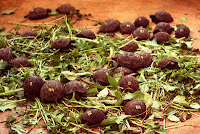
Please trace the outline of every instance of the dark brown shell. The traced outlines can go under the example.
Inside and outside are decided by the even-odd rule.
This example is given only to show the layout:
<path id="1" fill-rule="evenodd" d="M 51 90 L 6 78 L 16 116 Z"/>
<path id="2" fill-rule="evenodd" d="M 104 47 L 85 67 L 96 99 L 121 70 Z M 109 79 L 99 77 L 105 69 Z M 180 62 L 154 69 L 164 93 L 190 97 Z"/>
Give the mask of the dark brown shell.
<path id="1" fill-rule="evenodd" d="M 120 22 L 118 20 L 112 19 L 108 19 L 104 21 L 101 26 L 99 31 L 102 32 L 106 33 L 113 32 L 117 31 L 118 30 L 120 26 Z"/>
<path id="2" fill-rule="evenodd" d="M 158 44 L 166 42 L 170 40 L 171 38 L 171 36 L 166 32 L 157 32 L 154 36 L 156 39 Z"/>
<path id="3" fill-rule="evenodd" d="M 123 54 L 120 54 L 117 59 L 118 65 L 123 67 L 127 67 L 128 68 L 133 69 L 141 67 L 142 63 L 142 61 L 141 63 L 142 59 L 139 55 L 135 54 L 132 52 L 127 52 Z"/>
<path id="4" fill-rule="evenodd" d="M 149 67 L 153 61 L 153 56 L 148 53 L 144 51 L 143 51 L 138 54 L 142 59 L 142 65 L 141 66 L 145 68 L 145 67 Z"/>
<path id="5" fill-rule="evenodd" d="M 85 30 L 81 31 L 81 32 L 76 34 L 76 37 L 79 37 L 91 39 L 95 39 L 96 37 L 95 33 L 93 31 L 89 30 Z"/>
<path id="6" fill-rule="evenodd" d="M 131 92 L 132 93 L 138 90 L 139 90 L 139 83 L 135 77 L 131 75 L 127 75 L 125 76 L 124 76 L 120 79 L 119 84 L 119 85 L 121 88 L 120 87 L 121 92 Z"/>
<path id="7" fill-rule="evenodd" d="M 139 17 L 135 20 L 134 25 L 136 27 L 140 27 L 141 26 L 145 28 L 149 25 L 149 21 L 146 17 L 142 16 L 140 17 Z"/>
<path id="8" fill-rule="evenodd" d="M 87 90 L 82 83 L 76 80 L 68 82 L 65 86 L 65 94 L 70 94 L 74 92 L 85 93 L 87 92 Z"/>
<path id="9" fill-rule="evenodd" d="M 0 59 L 3 59 L 5 61 L 10 61 L 12 59 L 13 55 L 12 50 L 7 48 L 1 48 L 0 51 Z"/>
<path id="10" fill-rule="evenodd" d="M 61 49 L 67 47 L 70 43 L 70 41 L 68 39 L 64 38 L 59 38 L 55 40 L 51 46 L 51 48 Z"/>
<path id="11" fill-rule="evenodd" d="M 91 124 L 98 124 L 102 122 L 106 117 L 103 111 L 102 111 L 98 109 L 92 109 L 88 111 L 87 111 L 81 115 L 82 119 L 85 121 L 86 121 Z"/>
<path id="12" fill-rule="evenodd" d="M 146 111 L 146 107 L 145 103 L 139 100 L 135 99 L 134 99 L 130 101 L 129 101 L 124 105 L 123 110 L 124 111 L 126 115 L 130 115 L 134 116 L 139 115 L 144 115 L 145 111 Z"/>
<path id="13" fill-rule="evenodd" d="M 166 22 L 159 22 L 156 26 L 153 32 L 155 34 L 158 32 L 168 32 L 166 33 L 171 34 L 174 29 L 175 28 L 173 28 Z"/>
<path id="14" fill-rule="evenodd" d="M 173 20 L 173 19 L 170 13 L 169 13 L 165 11 L 160 11 L 156 12 L 154 15 L 150 15 L 150 18 L 153 20 L 151 21 L 157 23 L 162 22 L 172 22 Z"/>
<path id="15" fill-rule="evenodd" d="M 131 41 L 130 40 L 126 41 L 119 45 L 121 45 L 121 46 L 127 43 L 128 43 L 127 45 L 121 48 L 120 49 L 124 51 L 131 52 L 135 52 L 138 48 L 138 44 L 136 42 L 132 41 L 129 43 L 127 42 Z"/>
<path id="16" fill-rule="evenodd" d="M 179 38 L 184 37 L 188 38 L 190 35 L 190 29 L 186 26 L 182 26 L 178 27 L 178 28 L 175 32 L 175 37 Z"/>
<path id="17" fill-rule="evenodd" d="M 64 94 L 64 88 L 61 82 L 55 80 L 51 80 L 49 81 L 43 85 L 40 91 L 40 95 L 41 99 L 45 102 L 54 102 L 58 100 L 61 100 L 63 98 Z"/>
<path id="18" fill-rule="evenodd" d="M 123 54 L 118 53 L 116 54 L 111 58 L 116 61 L 117 61 L 118 57 Z"/>
<path id="19" fill-rule="evenodd" d="M 29 30 L 30 31 L 26 31 L 23 35 L 23 37 L 28 37 L 32 36 L 33 37 L 37 37 L 38 35 L 39 34 L 35 31 Z"/>
<path id="20" fill-rule="evenodd" d="M 14 58 L 10 63 L 11 66 L 13 67 L 20 68 L 21 66 L 26 67 L 30 67 L 31 65 L 29 61 L 28 62 L 28 58 L 20 57 L 16 58 Z"/>
<path id="21" fill-rule="evenodd" d="M 45 18 L 48 16 L 48 11 L 47 13 L 46 9 L 39 7 L 35 7 L 37 8 L 34 8 L 30 11 L 28 15 L 24 17 L 27 17 L 32 20 L 36 19 L 40 19 Z"/>
<path id="22" fill-rule="evenodd" d="M 136 29 L 134 25 L 130 22 L 128 21 L 126 21 L 120 24 L 120 26 L 119 31 L 123 34 L 130 34 Z"/>
<path id="23" fill-rule="evenodd" d="M 32 75 L 34 76 L 29 76 L 31 77 L 26 78 L 22 86 L 24 90 L 24 95 L 26 98 L 30 98 L 31 99 L 39 96 L 40 94 L 41 87 L 42 87 L 45 82 L 43 81 L 39 75 Z"/>
<path id="24" fill-rule="evenodd" d="M 180 68 L 177 61 L 173 58 L 169 57 L 164 57 L 166 58 L 161 59 L 159 62 L 157 67 L 162 69 L 166 68 L 171 69 L 179 69 Z"/>
<path id="25" fill-rule="evenodd" d="M 94 73 L 94 77 L 95 81 L 96 81 L 101 85 L 108 85 L 109 84 L 108 80 L 108 76 L 110 76 L 111 72 L 110 70 L 104 69 L 103 68 L 99 70 Z"/>
<path id="26" fill-rule="evenodd" d="M 137 40 L 147 40 L 148 39 L 150 35 L 147 29 L 143 28 L 144 27 L 140 27 L 136 29 L 133 33 L 134 38 L 137 38 Z"/>
<path id="27" fill-rule="evenodd" d="M 134 73 L 135 72 L 131 69 L 126 67 L 120 67 L 116 68 L 113 72 L 112 70 L 112 76 L 115 74 L 122 72 L 124 73 L 124 77 L 126 75 L 132 74 L 130 73 Z"/>
<path id="28" fill-rule="evenodd" d="M 56 9 L 57 12 L 61 14 L 67 14 L 67 15 L 71 13 L 74 13 L 75 11 L 75 7 L 71 6 L 73 5 L 68 4 L 64 4 L 62 5 Z"/>

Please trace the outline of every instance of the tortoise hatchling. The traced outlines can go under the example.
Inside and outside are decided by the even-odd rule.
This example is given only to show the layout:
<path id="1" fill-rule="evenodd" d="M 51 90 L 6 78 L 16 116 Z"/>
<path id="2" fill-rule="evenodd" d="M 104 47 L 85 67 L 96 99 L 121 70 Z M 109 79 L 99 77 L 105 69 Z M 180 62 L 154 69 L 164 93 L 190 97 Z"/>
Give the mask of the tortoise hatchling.
<path id="1" fill-rule="evenodd" d="M 67 96 L 69 96 L 70 99 L 73 95 L 73 92 L 75 92 L 75 97 L 78 101 L 80 98 L 81 97 L 86 96 L 87 90 L 82 83 L 76 80 L 75 80 L 68 82 L 65 86 L 65 87 L 64 91 Z"/>
<path id="2" fill-rule="evenodd" d="M 66 15 L 73 13 L 75 13 L 76 12 L 75 7 L 71 6 L 73 5 L 68 4 L 64 4 L 62 5 L 56 9 L 57 12 L 61 14 L 68 14 Z"/>
<path id="3" fill-rule="evenodd" d="M 177 61 L 173 58 L 169 57 L 164 57 L 166 58 L 161 59 L 159 62 L 157 67 L 162 69 L 166 68 L 171 69 L 179 69 L 180 68 Z"/>
<path id="4" fill-rule="evenodd" d="M 98 124 L 102 122 L 106 117 L 104 112 L 98 109 L 92 109 L 88 111 L 87 111 L 81 115 L 82 119 L 85 121 L 86 121 L 91 124 Z"/>
<path id="5" fill-rule="evenodd" d="M 69 40 L 65 38 L 60 38 L 56 39 L 51 45 L 51 48 L 61 49 L 66 47 L 70 45 L 70 40 Z"/>
<path id="6" fill-rule="evenodd" d="M 108 80 L 108 76 L 112 75 L 111 74 L 111 71 L 106 69 L 102 69 L 104 68 L 100 69 L 94 73 L 94 80 L 96 81 L 101 85 L 108 85 L 109 84 Z"/>
<path id="7" fill-rule="evenodd" d="M 95 39 L 96 37 L 95 33 L 93 31 L 89 30 L 85 30 L 81 31 L 81 32 L 76 34 L 76 37 L 79 37 L 91 39 Z"/>
<path id="8" fill-rule="evenodd" d="M 61 82 L 55 80 L 51 80 L 49 81 L 43 85 L 40 91 L 40 95 L 41 99 L 45 102 L 54 102 L 58 101 L 62 99 L 64 95 L 64 88 Z"/>
<path id="9" fill-rule="evenodd" d="M 27 31 L 23 34 L 23 37 L 37 37 L 38 35 L 39 34 L 35 31 L 31 30 Z"/>
<path id="10" fill-rule="evenodd" d="M 106 33 L 113 32 L 117 31 L 118 30 L 120 26 L 120 22 L 118 20 L 112 19 L 108 19 L 104 21 L 101 26 L 99 31 L 102 32 Z"/>
<path id="11" fill-rule="evenodd" d="M 136 28 L 135 27 L 131 22 L 127 21 L 126 21 L 120 24 L 120 26 L 119 31 L 123 34 L 129 34 L 133 33 L 133 32 Z"/>
<path id="12" fill-rule="evenodd" d="M 139 116 L 144 115 L 145 111 L 146 111 L 146 107 L 145 103 L 141 101 L 136 99 L 133 99 L 129 101 L 123 106 L 123 110 L 127 116 L 128 115 L 137 116 L 138 115 Z"/>
<path id="13" fill-rule="evenodd" d="M 156 39 L 158 44 L 166 42 L 170 40 L 171 38 L 171 36 L 166 32 L 156 32 L 158 33 L 154 34 L 154 36 Z"/>
<path id="14" fill-rule="evenodd" d="M 12 59 L 13 55 L 12 50 L 8 48 L 1 48 L 0 51 L 0 59 L 3 59 L 4 61 L 8 61 L 8 62 Z"/>
<path id="15" fill-rule="evenodd" d="M 39 7 L 35 7 L 37 8 L 34 8 L 28 13 L 29 14 L 25 16 L 26 19 L 26 17 L 31 20 L 38 19 L 46 18 L 48 16 L 48 12 L 52 11 L 50 9 L 46 9 Z"/>
<path id="16" fill-rule="evenodd" d="M 12 68 L 13 67 L 19 68 L 23 66 L 24 67 L 30 67 L 31 65 L 29 61 L 28 62 L 28 58 L 20 57 L 16 58 L 12 59 L 14 60 L 11 60 L 10 64 Z"/>
<path id="17" fill-rule="evenodd" d="M 124 76 L 120 79 L 119 84 L 119 85 L 121 88 L 120 87 L 121 92 L 131 92 L 132 93 L 138 90 L 139 90 L 139 83 L 136 78 L 137 77 L 135 77 L 131 75 L 127 75 L 125 76 Z"/>
<path id="18" fill-rule="evenodd" d="M 138 68 L 141 67 L 142 63 L 142 59 L 139 55 L 135 54 L 132 52 L 127 52 L 123 54 L 119 54 L 117 57 L 117 61 L 119 66 L 126 67 L 132 69 Z"/>
<path id="19" fill-rule="evenodd" d="M 147 40 L 148 39 L 150 35 L 147 29 L 143 28 L 144 27 L 140 27 L 136 29 L 133 33 L 134 38 L 137 38 L 137 40 Z"/>
<path id="20" fill-rule="evenodd" d="M 145 28 L 149 25 L 149 21 L 146 17 L 142 16 L 140 17 L 139 17 L 135 20 L 134 25 L 136 27 L 140 27 L 141 26 Z"/>
<path id="21" fill-rule="evenodd" d="M 31 76 L 25 79 L 25 80 L 22 86 L 24 90 L 24 94 L 25 98 L 32 99 L 39 96 L 40 94 L 41 87 L 42 87 L 45 82 L 43 81 L 39 75 L 35 75 Z"/>
<path id="22" fill-rule="evenodd" d="M 170 13 L 169 13 L 165 11 L 160 11 L 156 12 L 154 15 L 150 15 L 150 18 L 153 20 L 151 21 L 157 23 L 162 22 L 172 22 L 173 20 L 173 19 Z"/>
<path id="23" fill-rule="evenodd" d="M 178 28 L 175 32 L 175 37 L 178 38 L 184 37 L 188 38 L 190 35 L 190 29 L 186 26 L 182 26 L 178 27 Z"/>
<path id="24" fill-rule="evenodd" d="M 127 51 L 127 52 L 135 52 L 138 49 L 138 44 L 136 42 L 132 41 L 130 42 L 130 40 L 126 41 L 121 44 L 120 44 L 120 46 L 125 45 L 124 47 L 120 48 L 121 50 L 123 50 L 123 51 Z M 125 45 L 126 43 L 127 45 Z M 128 43 L 129 42 L 129 43 Z M 128 43 L 128 44 L 127 43 Z"/>
<path id="25" fill-rule="evenodd" d="M 166 33 L 171 34 L 172 32 L 173 30 L 174 32 L 174 28 L 173 28 L 166 22 L 159 22 L 156 26 L 153 32 L 155 34 L 158 32 L 168 32 Z"/>
<path id="26" fill-rule="evenodd" d="M 150 66 L 153 61 L 153 56 L 148 53 L 144 51 L 143 51 L 138 54 L 142 59 L 142 63 L 141 67 L 145 68 Z"/>
<path id="27" fill-rule="evenodd" d="M 122 72 L 124 73 L 124 77 L 126 75 L 132 74 L 130 73 L 134 73 L 135 72 L 131 69 L 126 67 L 120 67 L 116 68 L 113 72 L 112 70 L 112 74 L 111 72 L 112 76 L 115 74 Z"/>

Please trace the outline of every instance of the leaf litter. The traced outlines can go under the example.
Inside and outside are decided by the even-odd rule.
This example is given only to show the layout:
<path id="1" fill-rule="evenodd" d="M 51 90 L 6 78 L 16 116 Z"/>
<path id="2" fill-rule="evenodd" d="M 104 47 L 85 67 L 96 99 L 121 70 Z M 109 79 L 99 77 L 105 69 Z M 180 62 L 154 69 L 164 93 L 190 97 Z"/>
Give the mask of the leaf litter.
<path id="1" fill-rule="evenodd" d="M 154 122 L 168 119 L 175 122 L 181 121 L 182 112 L 188 112 L 199 111 L 200 107 L 199 98 L 200 88 L 200 63 L 196 61 L 197 53 L 191 51 L 192 37 L 188 41 L 184 38 L 168 40 L 169 45 L 157 44 L 156 40 L 138 41 L 130 36 L 126 37 L 115 34 L 115 39 L 106 34 L 102 35 L 98 34 L 95 39 L 80 38 L 75 35 L 81 31 L 72 27 L 72 21 L 65 16 L 53 21 L 42 25 L 38 24 L 30 25 L 36 28 L 39 38 L 35 37 L 32 38 L 19 36 L 15 33 L 11 33 L 1 34 L 0 42 L 3 47 L 10 48 L 16 57 L 28 57 L 32 67 L 8 68 L 9 62 L 1 60 L 0 65 L 1 76 L 0 93 L 1 98 L 0 109 L 3 112 L 8 109 L 14 109 L 18 106 L 26 106 L 26 109 L 18 112 L 17 116 L 9 116 L 5 122 L 10 129 L 10 133 L 28 133 L 35 127 L 42 127 L 47 129 L 48 133 L 126 133 L 124 132 L 147 133 L 155 132 L 164 134 L 167 127 L 161 124 Z M 127 40 L 131 40 L 137 42 L 139 49 L 135 52 L 144 51 L 149 52 L 153 57 L 153 62 L 149 67 L 141 69 L 131 74 L 136 77 L 139 82 L 140 90 L 133 93 L 125 92 L 120 92 L 119 84 L 119 80 L 123 75 L 123 73 L 116 74 L 112 77 L 108 76 L 109 85 L 104 86 L 97 83 L 92 79 L 92 75 L 97 70 L 103 68 L 111 70 L 117 68 L 117 64 L 111 58 L 117 53 L 124 53 L 120 48 L 120 44 Z M 44 81 L 57 80 L 65 84 L 71 80 L 80 80 L 88 88 L 87 97 L 84 97 L 80 100 L 76 100 L 74 93 L 71 99 L 65 98 L 62 101 L 54 103 L 43 103 L 38 97 L 33 101 L 26 101 L 24 98 L 22 85 L 24 80 L 31 75 L 39 75 Z M 123 102 L 132 99 L 138 99 L 144 102 L 147 107 L 145 117 L 125 115 L 123 111 Z M 97 109 L 108 112 L 104 121 L 96 125 L 91 125 L 82 122 L 81 115 L 89 109 Z M 178 70 L 161 69 L 156 67 L 159 61 L 165 57 L 174 57 L 178 62 L 180 69 Z M 51 42 L 60 37 L 75 40 L 72 48 L 61 50 L 51 48 Z M 42 126 L 37 124 L 42 119 L 44 123 Z M 44 133 L 42 129 L 35 133 Z M 27 23 L 23 25 L 29 26 Z"/>

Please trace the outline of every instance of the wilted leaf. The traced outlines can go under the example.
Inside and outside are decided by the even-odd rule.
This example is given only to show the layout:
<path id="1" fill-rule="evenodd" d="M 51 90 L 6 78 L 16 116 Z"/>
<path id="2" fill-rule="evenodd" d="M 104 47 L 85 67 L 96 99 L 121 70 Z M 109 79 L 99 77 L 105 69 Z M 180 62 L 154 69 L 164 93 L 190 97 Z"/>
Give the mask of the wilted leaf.
<path id="1" fill-rule="evenodd" d="M 178 103 L 183 106 L 190 107 L 189 103 L 185 100 L 187 98 L 184 96 L 179 95 L 177 96 L 173 99 L 173 102 Z"/>
<path id="2" fill-rule="evenodd" d="M 175 122 L 179 122 L 180 120 L 178 117 L 172 114 L 170 114 L 170 116 L 169 114 L 167 118 L 171 121 Z"/>
<path id="3" fill-rule="evenodd" d="M 9 109 L 11 109 L 11 110 L 15 108 L 16 108 L 17 104 L 15 102 L 9 101 L 6 99 L 0 99 L 0 111 L 4 111 L 3 112 Z"/>
<path id="4" fill-rule="evenodd" d="M 96 96 L 99 97 L 106 97 L 107 96 L 109 92 L 107 87 L 105 88 L 99 92 L 100 93 Z"/>
<path id="5" fill-rule="evenodd" d="M 130 117 L 132 116 L 129 115 L 121 114 L 118 118 L 117 116 L 116 123 L 118 124 L 122 123 L 125 118 Z"/>
<path id="6" fill-rule="evenodd" d="M 8 124 L 16 120 L 16 117 L 15 117 L 11 115 L 7 117 L 6 122 Z"/>
<path id="7" fill-rule="evenodd" d="M 1 15 L 6 15 L 13 14 L 17 8 L 16 8 L 12 10 L 9 10 L 7 9 L 1 12 Z"/>
<path id="8" fill-rule="evenodd" d="M 0 32 L 5 30 L 7 28 L 3 26 L 1 27 L 0 28 Z"/>
<path id="9" fill-rule="evenodd" d="M 82 76 L 88 74 L 92 74 L 90 72 L 76 73 L 68 71 L 62 71 L 61 74 L 65 76 L 64 77 L 68 79 L 69 80 L 74 80 L 78 77 L 76 76 Z"/>
<path id="10" fill-rule="evenodd" d="M 152 98 L 150 94 L 149 96 L 149 94 L 145 92 L 144 95 L 144 99 L 143 100 L 146 105 L 147 108 L 153 104 L 153 98 Z"/>
<path id="11" fill-rule="evenodd" d="M 191 105 L 190 103 L 190 107 L 196 109 L 200 109 L 200 104 L 196 103 L 192 103 Z"/>
<path id="12" fill-rule="evenodd" d="M 50 16 L 58 15 L 59 13 L 53 10 L 50 10 L 52 11 L 47 14 Z"/>
<path id="13" fill-rule="evenodd" d="M 167 85 L 163 85 L 163 87 L 167 92 L 171 91 L 175 91 L 176 89 L 180 89 L 178 87 L 174 86 Z"/>

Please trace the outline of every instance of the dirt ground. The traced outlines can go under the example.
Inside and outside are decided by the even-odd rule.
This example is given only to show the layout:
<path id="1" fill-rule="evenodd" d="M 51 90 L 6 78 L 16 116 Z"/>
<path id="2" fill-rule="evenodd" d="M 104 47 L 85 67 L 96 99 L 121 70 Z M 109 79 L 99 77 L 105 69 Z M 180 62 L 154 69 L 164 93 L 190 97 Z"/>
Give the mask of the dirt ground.
<path id="1" fill-rule="evenodd" d="M 135 19 L 140 16 L 146 16 L 150 21 L 149 15 L 154 13 L 160 10 L 164 10 L 170 12 L 174 19 L 174 22 L 170 23 L 171 25 L 178 24 L 184 24 L 189 27 L 191 31 L 191 35 L 194 39 L 193 48 L 200 48 L 200 1 L 198 0 L 152 0 L 69 0 L 41 0 L 43 1 L 37 0 L 0 0 L 0 12 L 1 12 L 7 9 L 12 9 L 17 8 L 14 14 L 8 15 L 0 15 L 0 27 L 5 26 L 8 32 L 14 25 L 9 23 L 18 23 L 26 19 L 23 17 L 28 14 L 28 13 L 32 8 L 37 7 L 49 8 L 54 10 L 62 4 L 69 4 L 73 5 L 77 9 L 79 9 L 82 14 L 88 14 L 88 13 L 92 14 L 91 19 L 101 20 L 105 20 L 109 18 L 117 19 L 121 22 L 126 21 L 134 22 Z M 182 127 L 179 127 L 167 130 L 168 134 L 199 134 L 200 131 L 200 113 L 196 112 L 199 116 L 193 115 L 192 118 L 184 122 L 176 123 L 171 122 L 167 122 L 166 126 L 174 125 L 178 125 Z M 99 29 L 91 26 L 95 23 L 90 20 L 83 19 L 76 23 L 73 27 L 80 28 L 84 28 L 86 27 L 95 31 L 95 32 Z M 55 19 L 60 16 L 52 16 L 45 19 L 32 21 L 27 19 L 26 23 L 42 23 L 48 22 Z M 4 123 L 0 123 L 0 134 L 8 134 L 8 129 L 6 128 Z M 4 113 L 0 112 L 0 120 L 4 120 L 9 115 L 13 113 L 13 111 L 8 111 Z M 23 27 L 18 31 L 22 33 L 31 27 Z M 183 22 L 179 19 L 183 17 L 187 18 L 187 22 Z M 156 25 L 151 22 L 149 23 L 153 27 Z"/>

